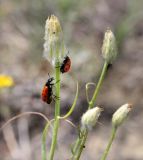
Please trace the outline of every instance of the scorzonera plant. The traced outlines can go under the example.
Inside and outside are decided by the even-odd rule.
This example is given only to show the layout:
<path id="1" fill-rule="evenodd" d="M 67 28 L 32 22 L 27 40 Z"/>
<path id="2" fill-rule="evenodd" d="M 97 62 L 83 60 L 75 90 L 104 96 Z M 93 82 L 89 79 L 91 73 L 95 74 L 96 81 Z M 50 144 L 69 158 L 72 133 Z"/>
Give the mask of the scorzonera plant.
<path id="1" fill-rule="evenodd" d="M 88 136 L 88 132 L 95 126 L 97 121 L 103 110 L 101 107 L 95 107 L 96 99 L 106 74 L 108 66 L 113 63 L 116 58 L 118 54 L 117 49 L 115 36 L 114 35 L 110 29 L 108 29 L 105 33 L 102 49 L 102 54 L 104 61 L 104 63 L 103 68 L 91 100 L 89 100 L 88 96 L 89 86 L 94 84 L 92 83 L 87 83 L 86 88 L 86 94 L 89 106 L 88 105 L 88 110 L 83 115 L 81 118 L 81 125 L 79 129 L 79 133 L 80 133 L 71 149 L 72 151 L 72 157 L 69 159 L 75 160 L 79 160 L 82 152 L 85 146 L 85 142 L 86 142 Z M 64 73 L 64 66 L 67 71 L 70 69 L 71 61 L 69 57 L 65 58 L 64 59 L 66 51 L 63 39 L 63 33 L 57 17 L 56 17 L 52 15 L 46 22 L 45 33 L 45 37 L 44 52 L 47 58 L 49 57 L 48 61 L 49 59 L 54 64 L 55 70 L 55 81 L 57 81 L 56 86 L 55 96 L 58 97 L 63 98 L 61 97 L 60 96 L 60 80 L 61 72 Z M 60 99 L 56 99 L 55 102 L 55 115 L 53 133 L 53 137 L 49 156 L 49 160 L 52 160 L 54 156 L 56 144 L 57 144 L 57 137 L 59 124 L 59 120 L 61 119 L 68 118 L 74 109 L 78 94 L 78 85 L 77 87 L 77 91 L 73 105 L 70 110 L 65 116 L 61 117 L 60 116 Z M 105 153 L 103 153 L 102 160 L 105 160 L 109 151 L 109 149 L 112 143 L 115 136 L 116 131 L 118 127 L 115 127 L 117 122 L 120 124 L 123 122 L 124 117 L 126 117 L 131 107 L 127 104 L 126 103 L 125 107 L 120 107 L 124 109 L 119 109 L 119 111 L 113 115 L 113 119 L 112 121 L 113 125 L 113 129 L 111 137 L 109 141 L 109 143 L 105 151 Z M 46 160 L 46 154 L 44 154 L 43 159 L 44 160 Z M 44 136 L 42 137 L 45 137 L 46 133 L 44 129 Z M 122 111 L 126 109 L 128 111 Z M 46 149 L 45 151 L 42 153 L 46 153 Z M 65 64 L 67 64 L 67 68 L 66 66 Z M 45 127 L 49 126 L 49 124 Z M 43 140 L 43 144 L 45 143 Z M 117 114 L 120 113 L 121 115 Z M 51 97 L 46 97 L 49 98 Z M 45 146 L 44 149 L 46 148 Z"/>
<path id="2" fill-rule="evenodd" d="M 55 113 L 54 119 L 50 120 L 44 115 L 40 113 L 36 112 L 27 112 L 20 115 L 14 117 L 3 126 L 4 127 L 9 123 L 19 117 L 29 114 L 35 114 L 40 116 L 44 118 L 47 122 L 47 123 L 43 130 L 42 137 L 42 160 L 53 160 L 54 158 L 57 142 L 58 130 L 60 126 L 60 120 L 65 120 L 71 115 L 75 108 L 78 97 L 79 92 L 78 87 L 78 82 L 77 84 L 75 97 L 72 105 L 68 112 L 63 116 L 60 115 L 61 106 L 60 105 L 60 101 L 62 98 L 60 93 L 61 91 L 61 76 L 68 73 L 71 67 L 72 59 L 72 53 L 69 58 L 67 54 L 68 52 L 65 46 L 63 32 L 59 21 L 57 17 L 52 15 L 46 20 L 45 31 L 45 35 L 44 40 L 45 38 L 44 49 L 44 57 L 50 62 L 53 67 L 53 74 L 49 76 L 48 80 L 46 80 L 42 90 L 41 97 L 42 100 L 49 105 L 51 102 L 55 103 L 55 109 L 54 113 Z M 71 157 L 68 157 L 68 159 L 73 160 L 79 160 L 84 149 L 86 145 L 86 141 L 88 140 L 88 133 L 96 126 L 99 116 L 101 116 L 103 109 L 102 107 L 96 105 L 96 100 L 99 92 L 102 85 L 109 65 L 111 65 L 116 59 L 118 54 L 115 37 L 113 33 L 110 29 L 107 29 L 104 36 L 102 48 L 102 56 L 104 60 L 103 66 L 98 82 L 94 83 L 87 83 L 85 88 L 87 101 L 88 102 L 87 111 L 82 115 L 81 120 L 80 127 L 75 127 L 78 128 L 78 135 L 75 139 L 74 145 L 68 149 L 71 150 Z M 131 104 L 126 103 L 119 108 L 113 115 L 112 120 L 112 130 L 110 138 L 106 148 L 100 160 L 106 160 L 108 154 L 118 129 L 122 124 L 128 115 L 132 108 Z M 46 139 L 49 127 L 53 128 L 52 129 L 52 140 L 49 152 L 47 151 L 46 144 Z M 90 88 L 93 84 L 95 88 L 91 99 L 89 99 L 88 93 Z M 74 123 L 69 121 L 71 125 Z M 59 160 L 61 159 L 59 156 Z"/>
<path id="3" fill-rule="evenodd" d="M 45 27 L 45 35 L 44 40 L 45 38 L 44 49 L 44 54 L 45 58 L 49 60 L 53 66 L 54 70 L 54 77 L 50 78 L 49 78 L 44 87 L 42 93 L 42 98 L 46 103 L 50 104 L 53 98 L 55 101 L 55 116 L 53 122 L 54 120 L 53 134 L 51 146 L 49 155 L 49 159 L 53 160 L 57 142 L 57 138 L 59 125 L 59 121 L 60 119 L 64 119 L 66 118 L 72 113 L 76 103 L 78 94 L 78 84 L 77 87 L 77 91 L 74 102 L 70 110 L 65 116 L 61 117 L 60 114 L 60 95 L 61 77 L 61 73 L 65 73 L 68 72 L 71 66 L 71 61 L 69 57 L 69 56 L 66 55 L 67 51 L 64 44 L 63 35 L 62 29 L 58 19 L 53 15 L 47 19 Z M 45 160 L 47 159 L 46 152 L 46 142 L 45 144 L 47 130 L 50 124 L 48 123 L 45 128 L 43 132 L 42 153 L 43 160 Z M 53 85 L 55 85 L 55 96 L 53 93 Z M 55 84 L 51 82 L 54 80 L 55 80 Z"/>

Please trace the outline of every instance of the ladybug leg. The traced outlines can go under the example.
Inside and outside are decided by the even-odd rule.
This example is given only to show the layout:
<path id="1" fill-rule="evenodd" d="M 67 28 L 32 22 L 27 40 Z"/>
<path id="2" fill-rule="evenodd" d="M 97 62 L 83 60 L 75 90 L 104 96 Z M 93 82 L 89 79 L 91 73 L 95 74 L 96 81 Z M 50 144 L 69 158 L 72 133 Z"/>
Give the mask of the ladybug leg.
<path id="1" fill-rule="evenodd" d="M 61 81 L 59 79 L 57 82 L 51 84 L 49 85 L 56 87 L 54 85 L 59 82 Z"/>
<path id="2" fill-rule="evenodd" d="M 60 65 L 59 65 L 54 68 L 60 68 L 62 66 Z"/>
<path id="3" fill-rule="evenodd" d="M 50 78 L 50 74 L 48 73 L 49 78 Z"/>
<path id="4" fill-rule="evenodd" d="M 54 85 L 59 82 L 61 81 L 59 79 L 58 81 L 54 83 L 50 83 L 50 85 Z"/>
<path id="5" fill-rule="evenodd" d="M 55 103 L 56 99 L 60 100 L 60 98 L 55 96 L 53 96 L 53 100 Z"/>
<path id="6" fill-rule="evenodd" d="M 54 95 L 53 96 L 54 101 L 56 99 L 60 100 L 60 97 L 58 97 Z"/>
<path id="7" fill-rule="evenodd" d="M 54 98 L 60 100 L 60 97 L 55 96 Z"/>
<path id="8" fill-rule="evenodd" d="M 61 81 L 59 80 L 55 82 L 55 84 Z"/>
<path id="9" fill-rule="evenodd" d="M 56 100 L 54 97 L 53 99 L 54 103 Z"/>

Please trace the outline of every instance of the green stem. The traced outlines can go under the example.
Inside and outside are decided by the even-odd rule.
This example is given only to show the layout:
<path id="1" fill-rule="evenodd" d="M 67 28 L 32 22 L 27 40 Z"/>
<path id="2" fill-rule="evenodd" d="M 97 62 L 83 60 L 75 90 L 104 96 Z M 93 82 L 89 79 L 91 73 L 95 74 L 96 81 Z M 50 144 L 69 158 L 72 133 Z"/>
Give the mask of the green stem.
<path id="1" fill-rule="evenodd" d="M 104 64 L 100 77 L 95 90 L 92 98 L 90 102 L 89 103 L 89 109 L 93 108 L 98 94 L 103 81 L 107 70 L 108 64 L 105 60 Z"/>
<path id="2" fill-rule="evenodd" d="M 50 123 L 48 122 L 45 127 L 42 135 L 42 160 L 46 160 L 47 159 L 46 156 L 46 141 L 47 133 Z"/>
<path id="3" fill-rule="evenodd" d="M 61 119 L 65 119 L 69 117 L 72 113 L 73 112 L 76 105 L 77 100 L 78 96 L 78 91 L 79 93 L 78 88 L 78 82 L 77 85 L 77 89 L 76 94 L 72 107 L 70 109 L 64 116 L 58 118 Z"/>
<path id="4" fill-rule="evenodd" d="M 92 85 L 96 86 L 95 83 L 90 82 L 86 84 L 86 94 L 87 102 L 89 103 L 90 102 L 88 94 L 89 86 Z"/>
<path id="5" fill-rule="evenodd" d="M 81 142 L 78 148 L 77 153 L 75 156 L 75 160 L 79 160 L 82 152 L 85 147 L 85 143 L 87 138 L 88 132 L 87 130 L 83 130 L 83 134 L 82 138 L 80 142 Z"/>
<path id="6" fill-rule="evenodd" d="M 73 150 L 74 152 L 76 149 L 76 153 L 73 153 L 73 155 L 72 160 L 79 160 L 80 157 L 82 152 L 85 145 L 86 139 L 87 139 L 88 131 L 86 129 L 82 132 L 84 133 L 83 136 L 82 135 L 80 142 L 78 137 L 78 139 L 77 139 L 74 147 Z M 89 101 L 89 105 L 88 109 L 89 109 L 93 108 L 98 94 L 103 81 L 107 70 L 108 64 L 109 63 L 105 61 L 103 67 L 99 80 L 97 84 L 92 98 L 90 102 Z M 77 145 L 78 143 L 78 147 Z"/>
<path id="7" fill-rule="evenodd" d="M 54 154 L 57 142 L 57 138 L 59 125 L 59 118 L 58 118 L 60 114 L 60 67 L 55 67 L 55 75 L 56 73 L 55 78 L 56 83 L 55 88 L 56 86 L 55 95 L 56 96 L 55 103 L 55 116 L 54 120 L 55 118 L 53 132 L 52 142 L 49 155 L 49 160 L 53 160 L 54 156 Z M 58 63 L 57 61 L 56 66 L 60 66 L 59 61 Z"/>
<path id="8" fill-rule="evenodd" d="M 72 153 L 73 155 L 72 160 L 74 160 L 76 155 L 77 154 L 75 154 L 81 142 L 81 139 L 78 137 L 75 143 L 73 148 L 72 149 Z"/>
<path id="9" fill-rule="evenodd" d="M 113 127 L 112 130 L 111 136 L 109 140 L 109 142 L 101 158 L 101 160 L 106 160 L 108 154 L 114 139 L 116 135 L 117 128 Z"/>
<path id="10" fill-rule="evenodd" d="M 53 128 L 51 124 L 53 120 L 54 122 L 54 119 L 50 120 L 49 122 L 49 119 L 43 131 L 42 136 L 42 160 L 46 160 L 47 159 L 46 150 L 46 143 L 47 133 L 50 125 L 53 130 Z"/>

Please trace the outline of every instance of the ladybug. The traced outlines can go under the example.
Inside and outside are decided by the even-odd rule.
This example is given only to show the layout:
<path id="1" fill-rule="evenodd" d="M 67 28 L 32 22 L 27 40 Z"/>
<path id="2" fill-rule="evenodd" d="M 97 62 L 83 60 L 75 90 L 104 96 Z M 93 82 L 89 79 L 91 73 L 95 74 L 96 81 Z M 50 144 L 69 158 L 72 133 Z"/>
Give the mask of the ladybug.
<path id="1" fill-rule="evenodd" d="M 41 99 L 48 104 L 50 104 L 52 102 L 53 96 L 53 91 L 52 90 L 54 83 L 51 82 L 55 79 L 52 77 L 50 78 L 49 78 L 43 88 L 41 96 Z"/>
<path id="2" fill-rule="evenodd" d="M 69 57 L 70 56 L 66 56 L 63 61 L 63 62 L 60 67 L 61 74 L 62 73 L 64 73 L 69 71 L 71 66 L 71 61 Z"/>

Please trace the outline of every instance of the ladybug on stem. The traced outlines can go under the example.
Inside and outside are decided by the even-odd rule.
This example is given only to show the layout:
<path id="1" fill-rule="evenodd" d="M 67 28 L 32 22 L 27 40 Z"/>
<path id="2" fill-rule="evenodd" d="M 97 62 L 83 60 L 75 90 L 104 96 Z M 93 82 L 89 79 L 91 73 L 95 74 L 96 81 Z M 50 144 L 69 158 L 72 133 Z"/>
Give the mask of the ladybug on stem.
<path id="1" fill-rule="evenodd" d="M 54 83 L 51 82 L 55 79 L 52 77 L 50 78 L 49 78 L 43 88 L 41 96 L 41 99 L 48 104 L 50 104 L 52 102 L 53 96 L 53 91 L 52 90 Z"/>
<path id="2" fill-rule="evenodd" d="M 69 71 L 71 67 L 71 61 L 69 57 L 70 56 L 66 56 L 63 61 L 63 62 L 60 67 L 61 74 L 62 73 L 64 73 Z"/>

